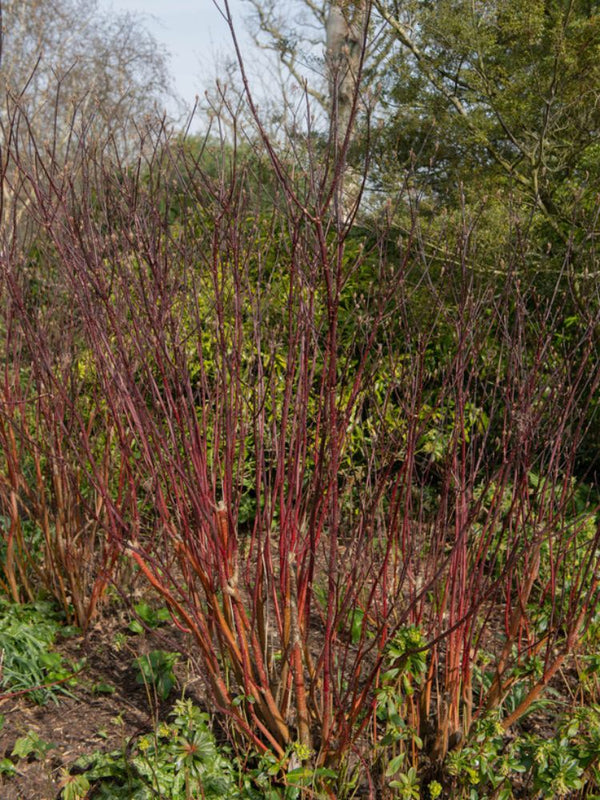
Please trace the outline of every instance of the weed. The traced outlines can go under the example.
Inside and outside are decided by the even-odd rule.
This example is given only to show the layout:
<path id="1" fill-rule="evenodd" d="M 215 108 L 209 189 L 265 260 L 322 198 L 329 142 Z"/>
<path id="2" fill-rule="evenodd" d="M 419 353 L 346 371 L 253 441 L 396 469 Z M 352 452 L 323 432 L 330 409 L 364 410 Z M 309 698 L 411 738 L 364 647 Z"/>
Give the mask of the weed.
<path id="1" fill-rule="evenodd" d="M 302 797 L 320 797 L 331 796 L 335 786 L 339 786 L 336 796 L 340 798 L 352 796 L 352 790 L 356 787 L 348 780 L 342 788 L 339 784 L 339 775 L 336 771 L 321 767 L 316 769 L 306 766 L 289 767 L 295 760 L 308 758 L 309 754 L 303 751 L 303 745 L 293 744 L 280 760 L 271 751 L 260 755 L 253 753 L 246 761 L 236 760 L 242 797 L 251 800 L 297 800 Z"/>
<path id="2" fill-rule="evenodd" d="M 85 775 L 72 775 L 66 770 L 61 770 L 61 776 L 60 787 L 62 790 L 60 797 L 64 800 L 84 800 L 89 797 L 90 783 Z"/>
<path id="3" fill-rule="evenodd" d="M 451 781 L 453 797 L 475 800 L 491 797 L 508 800 L 513 797 L 514 787 L 518 784 L 532 796 L 546 798 L 571 796 L 581 790 L 584 784 L 590 792 L 600 785 L 598 762 L 600 755 L 600 709 L 596 707 L 579 707 L 559 717 L 554 736 L 529 733 L 507 738 L 497 712 L 482 718 L 474 725 L 471 736 L 462 749 L 449 753 L 446 760 L 446 773 Z"/>
<path id="4" fill-rule="evenodd" d="M 137 671 L 136 678 L 137 683 L 152 687 L 161 700 L 167 700 L 177 681 L 173 668 L 179 659 L 179 654 L 156 649 L 147 654 L 136 658 L 134 663 Z"/>
<path id="5" fill-rule="evenodd" d="M 49 750 L 55 748 L 55 744 L 49 743 L 43 740 L 33 731 L 29 731 L 27 734 L 17 740 L 12 751 L 12 756 L 18 758 L 27 759 L 44 760 Z"/>
<path id="6" fill-rule="evenodd" d="M 171 617 L 169 610 L 163 607 L 156 609 L 142 601 L 136 604 L 133 609 L 136 616 L 128 625 L 129 630 L 137 634 L 143 633 L 146 628 L 154 629 L 169 621 Z"/>
<path id="7" fill-rule="evenodd" d="M 16 774 L 16 768 L 13 762 L 8 758 L 5 757 L 0 759 L 0 774 L 10 778 Z"/>
<path id="8" fill-rule="evenodd" d="M 15 766 L 9 758 L 4 757 L 0 759 L 0 775 L 4 775 L 8 777 L 12 777 L 16 772 Z M 0 714 L 0 732 L 4 725 L 4 716 Z"/>
<path id="9" fill-rule="evenodd" d="M 66 663 L 64 657 L 53 649 L 54 642 L 58 634 L 66 629 L 60 626 L 59 616 L 50 603 L 41 601 L 27 605 L 19 605 L 0 598 L 0 652 L 2 652 L 2 669 L 0 686 L 11 692 L 26 692 L 36 703 L 44 703 L 50 700 L 57 702 L 60 694 L 70 695 L 69 688 L 75 685 L 75 675 L 83 666 L 83 661 L 73 666 Z"/>
<path id="10" fill-rule="evenodd" d="M 422 687 L 425 679 L 427 663 L 427 644 L 422 632 L 413 625 L 399 630 L 389 645 L 380 687 L 377 691 L 377 718 L 380 724 L 384 726 L 379 745 L 380 760 L 384 762 L 386 778 L 396 778 L 401 783 L 397 786 L 411 798 L 416 786 L 411 766 L 408 772 L 403 772 L 407 761 L 416 765 L 416 752 L 424 746 L 419 734 L 418 699 L 414 696 Z"/>
<path id="11" fill-rule="evenodd" d="M 160 723 L 155 731 L 144 735 L 131 742 L 125 750 L 106 753 L 96 753 L 79 759 L 75 766 L 78 772 L 82 770 L 86 782 L 79 782 L 86 792 L 93 786 L 94 797 L 100 800 L 150 800 L 158 796 L 166 800 L 187 797 L 202 797 L 207 799 L 234 798 L 239 797 L 233 764 L 220 754 L 208 725 L 208 717 L 188 700 L 181 700 L 176 702 L 169 722 Z M 65 783 L 61 796 L 62 800 L 80 800 L 85 794 L 78 794 L 72 783 Z M 70 776 L 68 780 L 81 776 Z"/>

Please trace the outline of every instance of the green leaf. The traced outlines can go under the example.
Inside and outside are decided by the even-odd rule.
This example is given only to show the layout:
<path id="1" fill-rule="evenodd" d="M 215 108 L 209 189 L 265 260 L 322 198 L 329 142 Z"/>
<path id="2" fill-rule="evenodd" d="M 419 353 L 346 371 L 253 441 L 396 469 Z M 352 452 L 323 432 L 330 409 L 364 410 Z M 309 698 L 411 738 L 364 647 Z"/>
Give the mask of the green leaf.
<path id="1" fill-rule="evenodd" d="M 166 700 L 176 684 L 176 678 L 173 671 L 173 668 L 179 658 L 179 654 L 160 650 L 156 650 L 136 659 L 134 663 L 138 671 L 136 681 L 140 684 L 145 684 L 153 686 L 161 699 Z"/>
<path id="2" fill-rule="evenodd" d="M 102 682 L 95 683 L 92 687 L 92 692 L 95 694 L 113 694 L 116 692 L 116 688 L 112 685 L 101 681 Z"/>
<path id="3" fill-rule="evenodd" d="M 30 731 L 25 736 L 18 738 L 13 749 L 12 755 L 18 758 L 27 758 L 31 756 L 38 760 L 43 759 L 48 751 L 56 746 L 55 745 L 44 741 L 34 732 Z"/>
<path id="4" fill-rule="evenodd" d="M 12 761 L 8 758 L 2 758 L 0 761 L 0 775 L 12 776 L 16 774 L 16 768 Z"/>
<path id="5" fill-rule="evenodd" d="M 66 778 L 61 800 L 84 800 L 88 794 L 90 787 L 89 781 L 85 775 L 77 775 L 73 776 Z"/>
<path id="6" fill-rule="evenodd" d="M 364 612 L 360 609 L 353 609 L 351 616 L 351 639 L 353 644 L 357 644 L 360 640 L 363 628 Z"/>
<path id="7" fill-rule="evenodd" d="M 388 777 L 395 775 L 401 768 L 404 762 L 405 758 L 405 754 L 403 753 L 396 756 L 390 760 L 386 769 L 385 775 Z"/>

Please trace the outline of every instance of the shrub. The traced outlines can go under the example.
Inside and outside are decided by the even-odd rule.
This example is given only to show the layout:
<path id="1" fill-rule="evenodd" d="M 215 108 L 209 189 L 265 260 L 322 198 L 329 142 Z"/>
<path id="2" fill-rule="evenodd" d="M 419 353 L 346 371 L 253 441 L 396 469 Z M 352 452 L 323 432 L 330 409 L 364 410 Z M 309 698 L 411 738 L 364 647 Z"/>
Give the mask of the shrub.
<path id="1" fill-rule="evenodd" d="M 49 562 L 57 584 L 91 566 L 83 616 L 88 618 L 117 561 L 127 558 L 160 597 L 176 625 L 192 637 L 212 701 L 240 752 L 250 746 L 279 769 L 351 771 L 370 764 L 381 736 L 391 737 L 398 751 L 386 765 L 401 790 L 414 794 L 420 747 L 437 764 L 487 715 L 498 710 L 503 731 L 517 723 L 543 695 L 593 618 L 599 598 L 595 566 L 599 544 L 595 502 L 582 506 L 574 469 L 600 379 L 594 307 L 563 335 L 569 287 L 559 278 L 554 293 L 542 296 L 521 277 L 528 273 L 527 246 L 508 241 L 502 278 L 479 275 L 474 221 L 448 232 L 431 257 L 416 215 L 402 245 L 392 248 L 393 231 L 373 228 L 357 248 L 353 213 L 343 217 L 343 158 L 335 143 L 317 158 L 313 138 L 280 156 L 258 127 L 277 189 L 267 218 L 250 171 L 240 169 L 223 141 L 221 170 L 181 156 L 163 129 L 143 140 L 136 164 L 119 164 L 81 142 L 79 181 L 45 179 L 21 167 L 33 200 L 27 211 L 46 231 L 37 249 L 51 261 L 76 323 L 66 382 L 56 343 L 39 332 L 58 326 L 53 304 L 26 304 L 19 260 L 7 264 L 6 324 L 27 348 L 35 390 L 10 407 L 19 420 L 33 420 L 38 394 L 53 398 L 40 412 L 45 426 L 61 433 L 49 460 L 66 471 L 59 485 L 97 533 L 91 551 L 76 548 L 80 531 L 69 529 L 74 570 L 58 558 Z M 26 548 L 19 544 L 18 494 L 24 482 L 17 476 L 4 493 L 10 516 L 5 574 L 11 586 L 26 572 Z M 30 147 L 51 177 L 52 158 L 33 140 Z M 18 422 L 16 454 L 27 448 L 28 423 Z M 295 153 L 310 172 L 297 181 L 291 169 Z M 182 204 L 173 170 L 183 172 L 187 202 Z M 524 689 L 510 708 L 506 700 L 517 679 Z"/>

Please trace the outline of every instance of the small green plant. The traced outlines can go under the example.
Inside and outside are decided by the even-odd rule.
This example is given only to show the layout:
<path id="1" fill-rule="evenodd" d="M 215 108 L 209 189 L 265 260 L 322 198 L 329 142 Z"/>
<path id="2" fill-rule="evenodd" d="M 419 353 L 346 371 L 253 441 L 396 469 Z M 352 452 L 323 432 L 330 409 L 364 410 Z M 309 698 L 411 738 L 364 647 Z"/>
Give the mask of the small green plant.
<path id="1" fill-rule="evenodd" d="M 14 775 L 16 771 L 15 767 L 12 761 L 8 758 L 0 758 L 0 775 L 5 775 L 9 777 Z M 4 725 L 4 716 L 0 714 L 0 732 Z"/>
<path id="2" fill-rule="evenodd" d="M 428 791 L 430 800 L 435 800 L 442 795 L 443 787 L 439 782 L 434 780 L 429 783 L 428 787 Z"/>
<path id="3" fill-rule="evenodd" d="M 11 756 L 22 759 L 32 759 L 42 761 L 45 757 L 50 749 L 52 749 L 56 746 L 41 739 L 34 731 L 30 731 L 24 736 L 16 740 Z"/>
<path id="4" fill-rule="evenodd" d="M 418 714 L 414 701 L 414 695 L 424 680 L 427 662 L 426 643 L 422 632 L 416 626 L 409 626 L 399 630 L 387 649 L 387 667 L 382 675 L 381 686 L 377 694 L 377 718 L 384 727 L 384 734 L 380 742 L 380 757 L 386 763 L 385 770 L 386 777 L 396 779 L 390 784 L 400 791 L 400 796 L 408 798 L 419 797 L 418 783 L 413 765 L 405 772 L 407 755 L 422 748 L 422 742 L 417 731 Z"/>
<path id="5" fill-rule="evenodd" d="M 597 789 L 600 784 L 600 706 L 593 705 L 573 709 L 564 715 L 559 724 L 556 736 L 550 739 L 531 734 L 520 739 L 519 746 L 522 763 L 529 772 L 534 790 L 544 797 L 565 797 L 581 789 L 585 783 L 587 790 Z"/>
<path id="6" fill-rule="evenodd" d="M 272 752 L 268 751 L 253 761 L 252 765 L 247 762 L 238 765 L 239 782 L 242 787 L 241 797 L 248 800 L 299 800 L 303 797 L 333 796 L 333 786 L 340 781 L 338 773 L 331 769 L 320 767 L 301 766 L 290 769 L 290 763 L 295 758 L 303 760 L 309 756 L 302 744 L 294 743 L 288 749 L 282 758 L 278 759 Z M 336 797 L 352 796 L 347 791 L 335 793 Z M 349 782 L 344 788 L 350 790 L 354 787 Z M 323 789 L 323 794 L 318 793 Z"/>
<path id="7" fill-rule="evenodd" d="M 171 615 L 167 608 L 163 607 L 156 609 L 152 607 L 147 603 L 143 601 L 134 606 L 134 610 L 136 617 L 129 623 L 128 627 L 131 632 L 138 634 L 142 634 L 146 627 L 152 629 L 157 628 L 169 620 Z"/>
<path id="8" fill-rule="evenodd" d="M 153 687 L 157 694 L 162 700 L 167 700 L 177 681 L 174 672 L 174 667 L 179 658 L 179 653 L 155 650 L 134 660 L 137 672 L 136 679 L 137 683 Z"/>
<path id="9" fill-rule="evenodd" d="M 13 777 L 16 773 L 16 767 L 10 759 L 5 757 L 5 758 L 0 759 L 0 774 L 9 777 Z"/>
<path id="10" fill-rule="evenodd" d="M 60 694 L 70 694 L 69 689 L 75 682 L 75 674 L 83 665 L 83 661 L 73 667 L 67 663 L 61 654 L 52 649 L 57 635 L 62 632 L 58 615 L 51 603 L 41 601 L 31 604 L 19 605 L 0 598 L 0 652 L 2 656 L 2 670 L 0 674 L 0 688 L 12 692 L 18 692 L 30 689 L 29 697 L 36 702 L 42 704 L 50 700 L 57 702 Z"/>
<path id="11" fill-rule="evenodd" d="M 188 700 L 177 700 L 168 721 L 160 722 L 153 731 L 126 743 L 122 750 L 99 752 L 80 758 L 74 765 L 74 774 L 63 771 L 60 800 L 82 800 L 92 794 L 95 800 L 175 800 L 200 797 L 209 800 L 299 800 L 303 797 L 321 797 L 319 790 L 325 786 L 332 787 L 338 776 L 334 770 L 304 766 L 289 768 L 291 759 L 304 759 L 309 755 L 302 744 L 291 745 L 282 760 L 269 752 L 259 756 L 251 752 L 244 762 L 229 757 L 227 751 L 218 748 L 209 726 L 209 717 Z"/>
<path id="12" fill-rule="evenodd" d="M 113 694 L 116 692 L 116 688 L 111 684 L 104 681 L 99 682 L 95 683 L 91 686 L 91 691 L 95 694 L 101 695 L 104 694 Z"/>
<path id="13" fill-rule="evenodd" d="M 190 797 L 200 797 L 212 800 L 240 797 L 233 764 L 219 752 L 208 724 L 208 715 L 202 712 L 188 700 L 178 700 L 175 705 L 169 722 L 160 723 L 155 731 L 140 737 L 123 750 L 106 753 L 97 752 L 76 761 L 77 776 L 64 775 L 61 800 L 82 800 L 91 789 L 96 800 L 153 800 L 157 797 L 173 800 Z"/>
<path id="14" fill-rule="evenodd" d="M 89 796 L 90 784 L 85 775 L 70 775 L 65 769 L 61 773 L 62 800 L 84 800 Z"/>
<path id="15" fill-rule="evenodd" d="M 600 784 L 597 765 L 600 759 L 600 707 L 581 707 L 569 711 L 559 721 L 555 736 L 549 738 L 534 734 L 522 734 L 514 738 L 507 737 L 496 712 L 480 719 L 474 726 L 468 741 L 463 748 L 449 753 L 445 761 L 446 773 L 452 780 L 452 797 L 475 800 L 492 797 L 502 800 L 511 800 L 516 782 L 528 788 L 528 796 L 539 798 L 554 798 L 570 796 L 582 789 L 585 781 L 587 788 L 591 790 Z"/>
<path id="16" fill-rule="evenodd" d="M 538 736 L 528 736 L 521 747 L 524 764 L 532 773 L 534 791 L 545 798 L 565 797 L 583 788 L 583 766 L 572 751 L 571 742 L 565 737 L 560 736 L 549 740 L 545 740 Z"/>
<path id="17" fill-rule="evenodd" d="M 404 800 L 420 800 L 421 796 L 420 789 L 420 784 L 417 771 L 413 766 L 407 772 L 398 774 L 395 779 L 390 782 L 390 787 L 395 789 L 398 797 Z"/>
<path id="18" fill-rule="evenodd" d="M 512 781 L 518 773 L 526 771 L 518 758 L 518 753 L 511 747 L 506 748 L 503 736 L 504 732 L 497 712 L 486 716 L 475 724 L 470 738 L 466 745 L 458 750 L 451 751 L 446 758 L 446 772 L 453 780 L 453 796 L 475 800 L 493 795 L 501 800 L 507 800 L 512 797 Z"/>

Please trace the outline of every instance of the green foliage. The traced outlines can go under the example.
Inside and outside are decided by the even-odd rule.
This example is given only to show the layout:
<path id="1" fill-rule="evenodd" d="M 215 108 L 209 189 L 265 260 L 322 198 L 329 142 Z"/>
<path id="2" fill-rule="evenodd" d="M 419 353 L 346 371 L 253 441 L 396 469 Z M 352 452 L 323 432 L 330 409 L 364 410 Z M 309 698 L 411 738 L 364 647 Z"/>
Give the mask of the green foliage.
<path id="1" fill-rule="evenodd" d="M 420 800 L 421 795 L 420 790 L 420 783 L 416 769 L 412 766 L 407 772 L 399 774 L 394 780 L 390 781 L 390 787 L 396 790 L 396 796 L 405 800 Z"/>
<path id="2" fill-rule="evenodd" d="M 12 756 L 18 758 L 26 759 L 31 758 L 42 761 L 46 756 L 49 750 L 57 746 L 43 740 L 33 731 L 29 731 L 25 736 L 18 738 L 12 751 Z"/>
<path id="3" fill-rule="evenodd" d="M 71 775 L 67 772 L 63 770 L 62 777 L 62 785 L 63 787 L 61 795 L 62 800 L 84 800 L 89 796 L 90 784 L 85 775 Z"/>
<path id="4" fill-rule="evenodd" d="M 387 650 L 387 656 L 391 665 L 383 674 L 382 681 L 387 686 L 393 685 L 400 686 L 403 693 L 408 696 L 412 695 L 414 688 L 420 684 L 426 671 L 427 655 L 427 647 L 425 638 L 421 630 L 415 626 L 409 626 L 399 630 L 394 637 Z"/>
<path id="5" fill-rule="evenodd" d="M 508 0 L 477 5 L 467 0 L 441 0 L 435 3 L 419 0 L 408 0 L 398 12 L 398 4 L 382 1 L 375 4 L 388 20 L 387 37 L 397 45 L 390 48 L 393 71 L 387 61 L 386 97 L 396 112 L 384 122 L 389 135 L 381 146 L 392 149 L 402 165 L 411 165 L 411 157 L 430 167 L 419 171 L 419 178 L 448 197 L 452 185 L 462 181 L 468 191 L 481 193 L 483 187 L 502 180 L 523 191 L 549 213 L 558 215 L 570 201 L 562 191 L 568 184 L 572 198 L 575 186 L 592 192 L 594 183 L 580 166 L 585 163 L 594 175 L 599 168 L 593 131 L 598 123 L 598 111 L 590 109 L 587 96 L 599 83 L 600 22 L 587 2 L 565 4 Z"/>
<path id="6" fill-rule="evenodd" d="M 412 765 L 406 772 L 402 771 L 406 765 L 408 749 L 412 747 L 419 749 L 424 745 L 415 728 L 416 716 L 412 701 L 414 693 L 421 686 L 425 676 L 427 661 L 427 651 L 425 638 L 421 630 L 413 625 L 399 630 L 387 649 L 387 660 L 381 680 L 381 686 L 377 692 L 377 718 L 384 727 L 384 734 L 380 741 L 380 757 L 386 765 L 385 772 L 386 776 L 393 779 L 390 785 L 395 787 L 403 798 L 420 798 L 416 769 Z"/>
<path id="7" fill-rule="evenodd" d="M 155 629 L 159 627 L 170 619 L 170 614 L 167 608 L 155 608 L 143 601 L 134 605 L 134 610 L 136 615 L 141 621 L 136 618 L 131 621 L 128 626 L 129 630 L 137 634 L 142 634 L 145 630 L 144 626 L 151 629 Z"/>
<path id="8" fill-rule="evenodd" d="M 570 796 L 582 788 L 585 779 L 589 788 L 599 787 L 598 761 L 600 756 L 600 710 L 598 706 L 576 708 L 560 717 L 555 736 L 529 733 L 508 738 L 496 714 L 483 717 L 476 723 L 466 744 L 462 749 L 451 752 L 447 757 L 445 765 L 447 773 L 453 780 L 453 797 L 480 800 L 492 796 L 505 800 L 513 797 L 513 788 L 517 782 L 528 787 L 528 796 L 550 798 Z"/>
<path id="9" fill-rule="evenodd" d="M 428 786 L 428 790 L 429 796 L 431 800 L 435 800 L 442 795 L 443 788 L 438 781 L 432 781 Z"/>
<path id="10" fill-rule="evenodd" d="M 97 752 L 79 759 L 74 766 L 77 774 L 63 773 L 61 800 L 82 800 L 91 792 L 100 800 L 151 800 L 158 796 L 166 800 L 182 800 L 193 796 L 216 800 L 223 798 L 245 800 L 299 800 L 307 789 L 312 796 L 319 797 L 319 787 L 334 784 L 338 774 L 329 769 L 300 766 L 292 769 L 286 768 L 292 755 L 303 760 L 307 755 L 299 745 L 291 746 L 283 759 L 276 759 L 270 752 L 260 756 L 253 754 L 243 763 L 230 759 L 225 751 L 218 748 L 209 727 L 209 717 L 188 700 L 177 700 L 168 722 L 159 723 L 155 730 L 132 741 L 122 751 Z"/>
<path id="11" fill-rule="evenodd" d="M 100 695 L 105 694 L 114 694 L 116 690 L 114 686 L 104 681 L 99 682 L 95 683 L 91 686 L 91 691 L 96 694 Z"/>
<path id="12" fill-rule="evenodd" d="M 137 658 L 134 663 L 137 671 L 136 678 L 137 683 L 152 687 L 162 700 L 166 700 L 175 686 L 177 680 L 173 669 L 179 658 L 179 653 L 155 650 Z"/>
<path id="13" fill-rule="evenodd" d="M 344 797 L 351 792 L 352 786 L 339 786 L 338 781 L 339 775 L 334 771 L 323 767 L 315 768 L 304 766 L 289 769 L 290 758 L 307 759 L 310 755 L 303 746 L 296 743 L 290 746 L 282 759 L 278 759 L 269 751 L 253 760 L 239 765 L 240 772 L 239 777 L 241 789 L 241 797 L 248 800 L 300 800 L 307 795 L 316 797 L 331 796 L 332 786 L 338 786 L 338 797 Z"/>
<path id="14" fill-rule="evenodd" d="M 537 736 L 526 737 L 521 746 L 521 751 L 524 767 L 528 767 L 533 775 L 533 790 L 541 793 L 543 797 L 564 797 L 583 787 L 583 766 L 571 751 L 571 743 L 568 738 L 559 737 L 552 739 L 544 740 Z"/>
<path id="15" fill-rule="evenodd" d="M 69 687 L 75 684 L 74 674 L 84 665 L 79 663 L 74 668 L 66 663 L 62 655 L 53 649 L 54 642 L 61 629 L 59 618 L 52 604 L 42 601 L 25 605 L 16 605 L 0 597 L 0 651 L 3 655 L 2 669 L 0 686 L 6 690 L 14 692 L 31 689 L 28 696 L 36 702 L 41 704 L 51 700 L 57 702 L 61 694 L 70 694 Z"/>
<path id="16" fill-rule="evenodd" d="M 10 759 L 5 757 L 0 759 L 0 775 L 4 775 L 8 777 L 13 777 L 16 773 L 16 768 L 14 764 Z"/>
<path id="17" fill-rule="evenodd" d="M 488 791 L 497 792 L 497 796 L 505 800 L 512 796 L 510 788 L 511 782 L 517 774 L 526 770 L 510 748 L 505 749 L 504 732 L 497 715 L 492 714 L 482 718 L 474 727 L 467 744 L 459 750 L 453 751 L 448 754 L 446 761 L 447 774 L 454 779 L 454 784 L 458 792 L 457 797 L 481 798 L 489 796 Z"/>
<path id="18" fill-rule="evenodd" d="M 42 560 L 43 556 L 43 548 L 44 544 L 43 533 L 39 525 L 33 520 L 25 518 L 21 520 L 21 530 L 22 538 L 27 550 L 26 555 L 33 562 L 38 562 Z M 7 580 L 6 569 L 8 550 L 8 544 L 5 532 L 10 530 L 11 526 L 11 521 L 9 517 L 4 515 L 0 517 L 0 530 L 2 533 L 0 536 L 0 577 L 4 582 Z M 30 474 L 33 470 L 33 465 L 24 457 L 22 467 L 24 475 L 29 478 Z M 27 572 L 30 572 L 30 564 L 22 565 L 27 567 Z M 25 563 L 25 552 L 22 559 Z"/>
<path id="19" fill-rule="evenodd" d="M 166 800 L 179 800 L 188 797 L 201 797 L 211 800 L 239 797 L 233 765 L 220 754 L 208 725 L 208 717 L 188 700 L 176 702 L 170 721 L 160 724 L 156 730 L 140 737 L 125 750 L 85 756 L 76 763 L 77 770 L 83 770 L 87 785 L 93 787 L 94 797 L 100 800 L 150 800 L 158 796 Z M 64 787 L 61 800 L 79 800 L 86 794 L 77 794 L 77 789 L 71 784 Z M 81 781 L 81 792 L 86 785 Z"/>
<path id="20" fill-rule="evenodd" d="M 458 434 L 468 444 L 474 434 L 480 434 L 484 433 L 490 421 L 484 410 L 475 406 L 471 403 L 466 403 L 462 413 L 460 429 L 453 401 L 449 400 L 443 407 L 435 409 L 427 405 L 422 408 L 422 417 L 428 420 L 427 430 L 423 434 L 419 443 L 419 448 L 422 453 L 428 455 L 433 463 L 442 463 L 450 449 L 451 440 Z"/>

